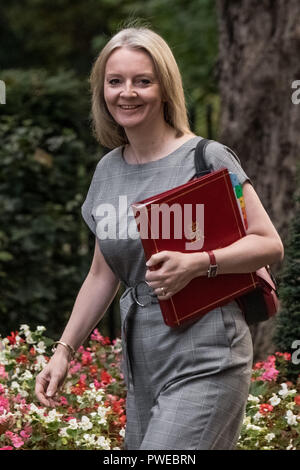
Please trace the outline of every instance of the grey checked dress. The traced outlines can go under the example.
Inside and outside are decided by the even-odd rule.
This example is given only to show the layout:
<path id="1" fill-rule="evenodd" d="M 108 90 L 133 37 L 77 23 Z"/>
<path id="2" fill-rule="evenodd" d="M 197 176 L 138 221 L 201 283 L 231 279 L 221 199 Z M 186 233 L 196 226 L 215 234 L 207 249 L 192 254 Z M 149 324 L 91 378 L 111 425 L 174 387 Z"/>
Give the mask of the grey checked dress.
<path id="1" fill-rule="evenodd" d="M 122 368 L 127 388 L 125 450 L 147 449 L 152 450 L 189 450 L 234 449 L 238 438 L 245 410 L 250 382 L 253 354 L 251 334 L 242 314 L 235 300 L 220 308 L 216 308 L 191 324 L 175 328 L 165 326 L 157 298 L 152 289 L 144 282 L 146 270 L 144 253 L 130 204 L 185 183 L 195 175 L 194 150 L 201 137 L 193 137 L 170 154 L 158 160 L 142 164 L 129 164 L 124 160 L 121 147 L 116 148 L 101 158 L 96 167 L 87 196 L 82 206 L 82 216 L 97 238 L 102 253 L 108 265 L 124 285 L 125 290 L 120 300 L 120 310 L 122 330 L 123 359 Z M 237 174 L 240 184 L 249 179 L 237 161 L 223 145 L 214 141 L 206 147 L 206 160 L 215 170 L 224 167 Z"/>

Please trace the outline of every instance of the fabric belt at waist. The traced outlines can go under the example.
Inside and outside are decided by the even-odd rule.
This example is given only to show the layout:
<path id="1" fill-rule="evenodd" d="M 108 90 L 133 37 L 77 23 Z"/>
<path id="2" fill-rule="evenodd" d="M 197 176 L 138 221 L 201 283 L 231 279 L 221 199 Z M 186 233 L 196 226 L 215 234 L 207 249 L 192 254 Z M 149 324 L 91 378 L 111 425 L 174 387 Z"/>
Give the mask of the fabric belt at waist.
<path id="1" fill-rule="evenodd" d="M 157 303 L 159 302 L 157 296 L 152 287 L 149 286 L 145 280 L 141 280 L 143 281 L 138 281 L 138 282 L 131 286 L 129 286 L 125 284 L 126 290 L 127 292 L 131 290 L 133 299 L 134 299 L 135 303 L 142 307 L 146 307 L 148 305 L 152 303 Z"/>

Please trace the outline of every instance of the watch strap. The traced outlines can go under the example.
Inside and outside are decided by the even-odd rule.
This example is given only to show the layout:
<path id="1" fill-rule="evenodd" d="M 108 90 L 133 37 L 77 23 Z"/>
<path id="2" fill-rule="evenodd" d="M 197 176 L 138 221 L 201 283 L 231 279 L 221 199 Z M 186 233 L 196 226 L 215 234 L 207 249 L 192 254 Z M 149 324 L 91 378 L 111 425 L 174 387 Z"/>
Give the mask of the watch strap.
<path id="1" fill-rule="evenodd" d="M 210 261 L 210 264 L 207 273 L 207 277 L 211 278 L 212 277 L 216 277 L 218 269 L 218 265 L 217 265 L 215 256 L 212 250 L 208 250 L 207 253 L 209 257 Z"/>

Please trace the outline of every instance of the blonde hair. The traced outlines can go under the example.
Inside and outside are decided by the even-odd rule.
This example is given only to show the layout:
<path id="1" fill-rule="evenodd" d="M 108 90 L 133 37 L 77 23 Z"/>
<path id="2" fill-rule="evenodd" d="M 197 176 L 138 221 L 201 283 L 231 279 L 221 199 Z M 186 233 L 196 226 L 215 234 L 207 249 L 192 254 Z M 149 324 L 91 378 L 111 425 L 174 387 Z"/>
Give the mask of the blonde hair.
<path id="1" fill-rule="evenodd" d="M 130 27 L 121 30 L 111 38 L 102 50 L 93 65 L 90 77 L 90 82 L 92 94 L 92 122 L 93 132 L 98 142 L 104 146 L 110 149 L 126 144 L 128 141 L 124 128 L 115 121 L 109 112 L 106 105 L 104 97 L 104 83 L 105 69 L 108 58 L 115 49 L 125 47 L 143 50 L 149 54 L 153 61 L 162 91 L 163 100 L 165 100 L 164 107 L 164 115 L 165 121 L 175 129 L 177 137 L 182 136 L 185 132 L 190 133 L 184 94 L 181 76 L 176 61 L 170 48 L 163 38 L 148 28 L 142 27 Z"/>

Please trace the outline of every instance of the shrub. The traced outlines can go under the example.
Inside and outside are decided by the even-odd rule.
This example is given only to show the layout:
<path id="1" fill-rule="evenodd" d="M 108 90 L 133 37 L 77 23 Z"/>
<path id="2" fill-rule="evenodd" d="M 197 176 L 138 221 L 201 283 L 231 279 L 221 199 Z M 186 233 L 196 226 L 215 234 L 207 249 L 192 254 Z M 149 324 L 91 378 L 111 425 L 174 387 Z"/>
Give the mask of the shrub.
<path id="1" fill-rule="evenodd" d="M 17 329 L 18 325 L 27 321 L 34 327 L 45 323 L 50 336 L 54 338 L 63 327 L 72 310 L 76 295 L 87 271 L 92 255 L 94 242 L 81 218 L 80 208 L 86 194 L 96 162 L 100 158 L 96 154 L 96 145 L 92 140 L 88 122 L 89 114 L 88 84 L 83 80 L 79 80 L 73 72 L 62 71 L 53 77 L 44 70 L 1 70 L 1 78 L 6 82 L 7 94 L 6 104 L 0 107 L 0 208 L 1 218 L 0 241 L 0 281 L 1 285 L 0 308 L 0 333 Z"/>

